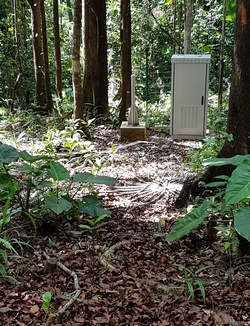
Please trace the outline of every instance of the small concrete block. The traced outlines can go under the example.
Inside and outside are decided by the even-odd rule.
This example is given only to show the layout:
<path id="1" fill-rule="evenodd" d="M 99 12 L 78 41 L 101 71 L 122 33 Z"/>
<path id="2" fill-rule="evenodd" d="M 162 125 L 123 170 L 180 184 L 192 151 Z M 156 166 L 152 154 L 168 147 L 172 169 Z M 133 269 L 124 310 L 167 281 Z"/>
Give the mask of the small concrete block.
<path id="1" fill-rule="evenodd" d="M 142 140 L 142 141 L 146 140 L 146 123 L 144 122 L 139 122 L 139 124 L 138 126 L 134 126 L 128 125 L 128 123 L 127 121 L 123 121 L 120 128 L 121 132 L 121 141 L 124 142 L 126 141 L 131 142 Z"/>

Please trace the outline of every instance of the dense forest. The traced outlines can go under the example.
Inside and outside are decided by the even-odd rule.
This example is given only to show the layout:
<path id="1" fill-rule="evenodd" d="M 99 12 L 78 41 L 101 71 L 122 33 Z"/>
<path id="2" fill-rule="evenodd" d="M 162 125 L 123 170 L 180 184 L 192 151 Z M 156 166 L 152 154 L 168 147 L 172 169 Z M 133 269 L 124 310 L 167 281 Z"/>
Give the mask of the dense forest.
<path id="1" fill-rule="evenodd" d="M 0 247 L 0 325 L 86 325 L 153 326 L 182 325 L 250 325 L 249 303 L 250 291 L 250 245 L 249 201 L 250 191 L 250 94 L 249 90 L 250 80 L 250 3 L 246 0 L 160 0 L 27 0 L 0 0 Z M 172 116 L 172 56 L 177 55 L 210 55 L 208 103 L 206 133 L 203 139 L 174 139 L 169 133 Z M 131 74 L 135 76 L 135 102 L 139 120 L 146 123 L 146 139 L 123 142 L 121 138 L 121 122 L 129 119 L 129 110 L 132 106 Z"/>
<path id="2" fill-rule="evenodd" d="M 59 4 L 55 1 L 38 1 L 39 6 L 30 2 L 9 1 L 1 8 L 1 76 L 0 81 L 1 105 L 12 112 L 34 109 L 39 110 L 57 111 L 62 114 L 73 114 L 72 103 L 78 104 L 78 91 L 80 92 L 86 110 L 86 102 L 90 107 L 93 115 L 96 107 L 109 106 L 102 113 L 109 113 L 113 118 L 119 116 L 117 110 L 121 109 L 121 83 L 124 78 L 121 65 L 125 65 L 125 71 L 136 74 L 136 94 L 141 108 L 160 105 L 169 108 L 168 99 L 171 88 L 171 55 L 184 52 L 184 40 L 186 4 L 182 1 L 133 1 L 122 8 L 119 1 L 106 1 L 102 7 L 98 5 L 98 17 L 103 17 L 103 23 L 95 27 L 95 17 L 88 12 L 88 7 L 93 5 L 89 2 L 84 5 L 68 1 Z M 226 9 L 218 1 L 196 1 L 193 6 L 192 35 L 189 41 L 190 45 L 189 52 L 195 54 L 210 53 L 212 58 L 210 73 L 210 86 L 211 94 L 217 94 L 219 86 L 219 70 L 223 68 L 222 94 L 227 94 L 230 82 L 235 8 L 233 3 L 228 3 Z M 94 87 L 92 79 L 99 79 L 104 78 L 102 82 L 102 95 L 106 92 L 105 99 L 98 99 L 98 90 L 93 94 L 93 87 L 100 88 L 97 83 Z M 106 39 L 106 43 L 97 43 L 99 52 L 94 59 L 93 51 L 95 34 L 99 40 Z M 127 30 L 128 36 L 122 35 L 123 25 Z M 126 51 L 130 53 L 131 60 L 126 59 Z M 130 42 L 123 42 L 121 37 L 127 37 Z M 132 67 L 126 66 L 130 61 Z M 122 47 L 126 43 L 127 49 Z M 88 56 L 88 51 L 93 54 Z M 129 88 L 129 84 L 123 87 Z M 92 72 L 88 73 L 89 67 Z"/>

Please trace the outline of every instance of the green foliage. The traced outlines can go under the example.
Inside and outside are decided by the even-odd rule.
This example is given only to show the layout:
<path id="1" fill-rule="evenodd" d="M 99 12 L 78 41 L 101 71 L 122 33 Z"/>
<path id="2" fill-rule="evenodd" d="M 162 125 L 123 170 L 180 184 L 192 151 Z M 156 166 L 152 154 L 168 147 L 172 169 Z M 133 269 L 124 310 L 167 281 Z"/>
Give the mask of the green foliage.
<path id="1" fill-rule="evenodd" d="M 204 170 L 204 166 L 203 162 L 215 157 L 218 153 L 222 147 L 226 139 L 230 141 L 231 139 L 232 141 L 232 137 L 231 133 L 230 135 L 226 133 L 221 133 L 220 137 L 214 138 L 208 138 L 203 140 L 204 143 L 203 143 L 201 148 L 189 152 L 187 157 L 188 159 L 188 167 L 192 169 L 195 172 L 201 172 Z"/>
<path id="2" fill-rule="evenodd" d="M 18 154 L 17 150 L 13 147 L 9 145 L 3 144 L 1 141 L 0 143 L 0 168 L 4 168 L 6 164 L 7 165 L 16 161 L 17 161 L 19 155 Z"/>
<path id="3" fill-rule="evenodd" d="M 234 217 L 234 227 L 235 229 L 242 237 L 246 239 L 250 242 L 250 208 L 248 207 L 241 207 L 243 208 L 239 208 L 237 212 L 235 212 Z"/>
<path id="4" fill-rule="evenodd" d="M 249 197 L 250 193 L 250 159 L 247 159 L 242 161 L 238 167 L 233 171 L 232 175 L 229 179 L 227 184 L 225 197 L 227 205 L 239 203 L 244 200 L 245 200 Z"/>
<path id="5" fill-rule="evenodd" d="M 0 215 L 0 277 L 11 280 L 12 282 L 17 283 L 17 280 L 11 276 L 7 274 L 8 258 L 11 252 L 12 253 L 17 253 L 11 244 L 7 235 L 7 227 L 11 220 L 14 213 L 10 213 L 9 210 L 10 203 L 10 199 L 8 199 L 5 204 Z"/>
<path id="6" fill-rule="evenodd" d="M 87 189 L 89 184 L 98 184 L 111 185 L 118 182 L 116 179 L 104 176 L 98 176 L 87 172 L 75 174 L 71 177 L 69 172 L 60 162 L 54 161 L 52 157 L 45 155 L 31 155 L 25 151 L 18 152 L 20 162 L 17 167 L 18 171 L 23 175 L 21 183 L 15 182 L 18 186 L 16 192 L 8 192 L 8 197 L 13 197 L 17 193 L 17 198 L 23 211 L 30 219 L 36 229 L 36 223 L 35 219 L 39 216 L 38 212 L 42 213 L 43 210 L 50 210 L 56 220 L 61 216 L 78 216 L 82 214 L 95 217 L 105 214 L 107 217 L 111 213 L 104 209 L 100 201 L 94 195 L 90 194 L 82 198 L 82 201 L 74 198 L 69 191 L 73 184 L 79 184 L 81 187 L 84 182 Z M 4 198 L 7 196 L 6 189 L 13 177 L 9 173 L 9 166 L 7 165 L 5 169 L 5 178 L 1 178 L 0 189 L 0 195 Z M 10 152 L 10 147 L 3 144 L 1 148 L 3 152 L 0 156 L 5 160 L 5 154 Z M 15 155 L 10 161 L 17 160 Z M 31 197 L 32 191 L 36 194 Z"/>
<path id="7" fill-rule="evenodd" d="M 92 184 L 97 184 L 112 185 L 118 182 L 117 181 L 115 178 L 114 178 L 103 176 L 99 176 L 86 172 L 82 172 L 84 173 L 79 173 L 74 175 L 73 177 L 73 181 L 76 182 L 82 182 Z"/>
<path id="8" fill-rule="evenodd" d="M 171 106 L 169 98 L 164 101 L 165 102 L 160 102 L 153 104 L 148 104 L 147 106 L 140 115 L 141 115 L 141 119 L 146 122 L 147 127 L 151 128 L 155 128 L 158 126 L 163 128 L 169 125 L 170 117 L 170 108 Z"/>
<path id="9" fill-rule="evenodd" d="M 48 310 L 50 308 L 50 304 L 51 302 L 52 296 L 50 292 L 45 292 L 42 296 L 43 301 L 42 306 L 42 308 Z"/>
<path id="10" fill-rule="evenodd" d="M 233 252 L 237 251 L 238 245 L 238 239 L 236 235 L 236 230 L 234 226 L 229 225 L 227 226 L 215 226 L 214 228 L 218 231 L 218 235 L 222 238 L 222 244 L 229 257 L 231 258 L 233 254 Z"/>
<path id="11" fill-rule="evenodd" d="M 194 208 L 191 212 L 184 216 L 180 217 L 179 217 L 172 230 L 166 237 L 166 241 L 171 242 L 172 242 L 179 239 L 188 234 L 202 223 L 208 215 L 209 211 L 212 207 L 214 203 L 214 198 L 212 197 L 208 199 L 205 199 L 201 206 Z"/>
<path id="12" fill-rule="evenodd" d="M 209 214 L 210 210 L 213 210 L 213 214 L 228 214 L 229 211 L 232 216 L 234 221 L 233 228 L 244 238 L 250 241 L 250 210 L 249 206 L 250 190 L 250 160 L 249 155 L 238 155 L 231 158 L 218 158 L 207 160 L 203 163 L 207 166 L 217 165 L 215 166 L 229 165 L 237 166 L 230 177 L 224 176 L 218 176 L 221 180 L 221 182 L 215 182 L 208 185 L 208 187 L 216 187 L 226 186 L 224 190 L 222 189 L 217 195 L 206 198 L 202 204 L 184 217 L 179 217 L 172 231 L 166 236 L 166 240 L 170 242 L 181 238 L 189 233 L 200 225 Z M 231 237 L 232 233 L 232 226 L 229 227 L 225 227 L 218 229 L 221 235 Z M 226 245 L 226 249 L 230 249 L 230 241 L 227 241 Z"/>
<path id="13" fill-rule="evenodd" d="M 110 212 L 106 210 L 104 210 L 102 205 L 101 203 L 95 196 L 91 195 L 88 195 L 83 197 L 83 203 L 81 202 L 78 203 L 79 210 L 83 213 L 89 216 L 97 217 L 102 215 L 109 216 L 110 216 Z"/>
<path id="14" fill-rule="evenodd" d="M 205 266 L 201 268 L 200 267 L 197 271 L 193 272 L 185 266 L 180 264 L 175 264 L 173 265 L 179 268 L 179 269 L 183 271 L 187 294 L 188 293 L 194 302 L 195 298 L 195 289 L 197 286 L 200 290 L 205 305 L 205 301 L 206 297 L 204 285 L 208 284 L 206 283 L 208 282 L 198 279 L 199 274 L 205 270 L 212 267 L 213 266 Z"/>
<path id="15" fill-rule="evenodd" d="M 226 133 L 226 127 L 228 108 L 228 94 L 227 94 L 223 96 L 223 102 L 222 106 L 218 106 L 217 100 L 217 96 L 211 96 L 209 99 L 208 103 L 207 122 L 208 128 L 211 134 L 220 134 L 222 135 Z"/>
<path id="16" fill-rule="evenodd" d="M 102 226 L 106 224 L 106 223 L 102 221 L 108 216 L 110 216 L 110 213 L 106 214 L 104 214 L 99 216 L 96 218 L 91 219 L 85 218 L 84 220 L 85 224 L 81 224 L 78 226 L 82 229 L 86 230 L 91 233 L 92 238 L 93 240 L 94 234 L 98 231 L 100 231 Z"/>

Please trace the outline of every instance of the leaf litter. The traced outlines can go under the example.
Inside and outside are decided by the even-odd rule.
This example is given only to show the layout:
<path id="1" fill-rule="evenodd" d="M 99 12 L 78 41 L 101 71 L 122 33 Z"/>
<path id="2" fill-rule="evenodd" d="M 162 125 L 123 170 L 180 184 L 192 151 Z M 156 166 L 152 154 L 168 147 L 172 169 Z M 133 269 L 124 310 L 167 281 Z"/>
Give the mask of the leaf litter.
<path id="1" fill-rule="evenodd" d="M 119 185 L 110 187 L 95 187 L 106 208 L 112 213 L 100 232 L 96 233 L 93 244 L 86 233 L 80 233 L 79 237 L 73 236 L 75 229 L 47 234 L 34 234 L 34 230 L 26 230 L 28 238 L 34 249 L 31 253 L 25 254 L 23 259 L 11 259 L 9 265 L 9 273 L 18 280 L 19 284 L 15 285 L 3 279 L 0 284 L 0 325 L 62 325 L 66 326 L 75 325 L 164 326 L 173 325 L 250 325 L 250 277 L 249 256 L 233 260 L 231 267 L 219 240 L 209 245 L 204 235 L 205 225 L 182 239 L 172 243 L 165 242 L 165 236 L 172 228 L 175 220 L 184 210 L 175 208 L 175 202 L 184 180 L 194 176 L 184 165 L 188 151 L 201 147 L 199 142 L 185 140 L 173 141 L 164 133 L 148 130 L 147 141 L 130 144 L 121 144 L 119 130 L 98 127 L 95 131 L 93 142 L 95 155 L 100 156 L 103 165 L 100 174 L 119 179 Z M 58 319 L 50 319 L 75 296 L 74 278 L 58 267 L 52 274 L 44 274 L 45 257 L 44 253 L 56 259 L 76 276 L 80 291 L 74 301 Z M 197 277 L 204 285 L 206 297 L 204 301 L 199 288 L 194 287 L 194 301 L 188 294 L 183 271 L 176 267 L 177 264 L 184 266 L 194 274 L 198 269 L 207 266 L 213 266 L 202 271 Z M 74 156 L 68 159 L 73 169 L 79 172 L 90 172 L 92 167 L 85 162 L 82 166 Z M 44 292 L 50 292 L 52 296 L 49 311 L 42 308 Z"/>

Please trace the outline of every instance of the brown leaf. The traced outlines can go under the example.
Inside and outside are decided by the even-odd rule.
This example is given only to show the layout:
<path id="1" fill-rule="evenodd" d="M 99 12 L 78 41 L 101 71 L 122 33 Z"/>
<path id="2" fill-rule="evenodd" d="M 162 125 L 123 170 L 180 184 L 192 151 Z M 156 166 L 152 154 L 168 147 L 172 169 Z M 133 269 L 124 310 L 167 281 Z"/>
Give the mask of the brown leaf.
<path id="1" fill-rule="evenodd" d="M 40 309 L 38 305 L 35 305 L 30 308 L 30 312 L 33 314 L 36 314 Z"/>
<path id="2" fill-rule="evenodd" d="M 1 313 L 11 312 L 15 311 L 15 310 L 9 307 L 1 307 L 0 310 Z"/>

